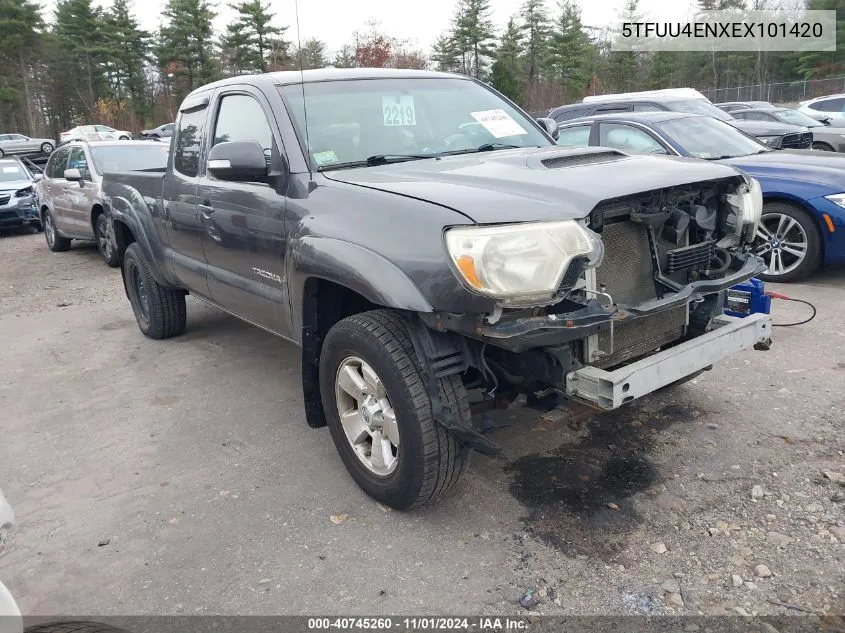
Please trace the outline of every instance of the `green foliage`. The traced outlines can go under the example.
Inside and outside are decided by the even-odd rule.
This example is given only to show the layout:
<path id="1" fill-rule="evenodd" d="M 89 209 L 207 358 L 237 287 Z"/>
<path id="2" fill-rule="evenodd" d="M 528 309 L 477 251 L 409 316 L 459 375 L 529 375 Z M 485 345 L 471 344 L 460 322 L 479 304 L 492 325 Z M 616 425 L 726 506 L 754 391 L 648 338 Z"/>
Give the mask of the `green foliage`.
<path id="1" fill-rule="evenodd" d="M 454 49 L 461 57 L 466 74 L 478 78 L 485 78 L 487 61 L 493 55 L 495 36 L 491 17 L 490 0 L 459 0 L 454 20 L 454 27 L 451 37 Z"/>
<path id="2" fill-rule="evenodd" d="M 548 54 L 550 27 L 547 11 L 544 0 L 525 0 L 521 8 L 520 15 L 522 21 L 521 28 L 524 36 L 523 59 L 523 66 L 527 81 L 530 84 L 541 78 L 545 69 L 545 64 Z"/>
<path id="3" fill-rule="evenodd" d="M 591 64 L 594 54 L 594 48 L 581 22 L 580 10 L 573 0 L 562 0 L 560 4 L 560 13 L 552 29 L 547 60 L 550 77 L 564 88 L 568 95 L 582 95 L 590 80 L 592 73 Z"/>
<path id="4" fill-rule="evenodd" d="M 520 70 L 520 58 L 522 46 L 522 34 L 515 20 L 511 18 L 501 39 L 491 71 L 491 85 L 500 92 L 515 102 L 520 103 L 523 97 Z"/>
<path id="5" fill-rule="evenodd" d="M 326 43 L 316 38 L 310 38 L 303 43 L 301 49 L 297 50 L 296 56 L 296 63 L 301 65 L 302 69 L 313 69 L 327 67 L 329 63 L 327 56 L 327 47 Z"/>
<path id="6" fill-rule="evenodd" d="M 177 96 L 182 97 L 192 90 L 215 79 L 218 73 L 213 47 L 213 33 L 212 22 L 216 14 L 208 0 L 168 0 L 162 12 L 164 23 L 160 31 L 155 51 L 159 66 L 177 87 Z"/>
<path id="7" fill-rule="evenodd" d="M 221 47 L 228 58 L 234 73 L 251 72 L 266 72 L 273 67 L 279 67 L 289 63 L 289 44 L 282 36 L 288 27 L 279 27 L 272 24 L 274 16 L 269 9 L 269 3 L 265 5 L 261 0 L 246 0 L 237 4 L 228 5 L 237 12 L 237 18 L 227 26 L 226 32 L 221 40 Z"/>

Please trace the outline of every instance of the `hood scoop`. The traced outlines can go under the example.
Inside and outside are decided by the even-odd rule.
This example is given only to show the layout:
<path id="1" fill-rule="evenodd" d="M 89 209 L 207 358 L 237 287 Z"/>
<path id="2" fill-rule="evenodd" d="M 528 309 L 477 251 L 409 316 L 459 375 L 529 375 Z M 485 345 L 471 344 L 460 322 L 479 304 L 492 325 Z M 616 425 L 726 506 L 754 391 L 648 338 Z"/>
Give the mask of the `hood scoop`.
<path id="1" fill-rule="evenodd" d="M 627 155 L 614 150 L 604 151 L 563 155 L 547 159 L 541 161 L 544 166 L 549 169 L 558 169 L 562 168 L 586 165 L 591 165 L 615 161 L 627 157 Z"/>

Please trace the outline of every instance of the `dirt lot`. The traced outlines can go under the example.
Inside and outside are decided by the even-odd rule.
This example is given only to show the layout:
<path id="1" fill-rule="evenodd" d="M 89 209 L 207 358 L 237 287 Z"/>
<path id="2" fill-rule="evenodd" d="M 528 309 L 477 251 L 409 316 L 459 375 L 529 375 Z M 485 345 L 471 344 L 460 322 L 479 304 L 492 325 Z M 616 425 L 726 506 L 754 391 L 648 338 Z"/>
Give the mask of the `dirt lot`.
<path id="1" fill-rule="evenodd" d="M 565 413 L 540 418 L 537 413 L 518 409 L 501 414 L 510 427 L 491 432 L 509 456 L 499 461 L 476 456 L 463 485 L 437 505 L 414 513 L 389 512 L 365 496 L 346 474 L 326 430 L 309 430 L 302 413 L 297 349 L 190 299 L 188 334 L 178 339 L 157 343 L 141 337 L 123 294 L 119 273 L 103 265 L 93 247 L 75 246 L 69 253 L 49 253 L 42 236 L 20 231 L 0 236 L 0 418 L 0 483 L 18 514 L 18 526 L 0 563 L 0 576 L 28 614 L 525 613 L 515 600 L 529 587 L 542 599 L 534 614 L 788 614 L 845 612 L 845 487 L 822 474 L 845 473 L 845 330 L 845 271 L 829 271 L 783 291 L 817 304 L 820 315 L 811 325 L 778 329 L 772 351 L 744 353 L 688 384 L 609 415 L 592 417 L 579 429 Z M 797 321 L 806 313 L 801 305 L 777 303 L 775 321 Z"/>

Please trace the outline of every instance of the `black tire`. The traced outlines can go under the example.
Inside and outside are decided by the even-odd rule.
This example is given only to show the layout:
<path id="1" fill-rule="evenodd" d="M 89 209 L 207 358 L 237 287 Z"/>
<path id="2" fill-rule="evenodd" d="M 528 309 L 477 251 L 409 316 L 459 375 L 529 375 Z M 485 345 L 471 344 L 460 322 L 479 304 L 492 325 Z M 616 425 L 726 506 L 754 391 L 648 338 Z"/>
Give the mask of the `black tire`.
<path id="1" fill-rule="evenodd" d="M 405 510 L 431 502 L 454 486 L 468 467 L 470 449 L 433 419 L 427 386 L 409 336 L 405 320 L 397 313 L 386 310 L 376 310 L 351 316 L 337 323 L 326 336 L 320 357 L 320 388 L 325 413 L 333 440 L 344 464 L 358 485 L 374 499 L 396 509 Z M 359 357 L 371 366 L 382 380 L 398 422 L 400 441 L 395 470 L 386 476 L 376 475 L 363 464 L 351 446 L 341 424 L 335 392 L 335 379 L 342 362 L 351 356 Z M 440 396 L 444 407 L 468 425 L 470 418 L 469 400 L 459 375 L 454 375 L 439 380 Z"/>
<path id="2" fill-rule="evenodd" d="M 24 629 L 24 633 L 126 633 L 125 630 L 104 624 L 90 621 L 67 621 L 65 622 L 54 622 L 31 626 Z"/>
<path id="3" fill-rule="evenodd" d="M 41 145 L 41 153 L 45 154 L 49 154 L 48 155 L 52 153 L 54 149 L 54 145 L 48 142 L 46 142 Z"/>
<path id="4" fill-rule="evenodd" d="M 39 232 L 43 232 L 44 230 L 42 225 L 40 222 L 36 222 L 31 224 L 32 227 L 36 233 Z"/>
<path id="5" fill-rule="evenodd" d="M 120 263 L 118 251 L 109 235 L 109 216 L 104 212 L 100 212 L 95 219 L 94 224 L 94 231 L 98 249 L 106 264 L 110 267 L 114 268 L 118 267 Z"/>
<path id="6" fill-rule="evenodd" d="M 43 215 L 45 236 L 49 249 L 54 252 L 63 252 L 68 250 L 71 245 L 71 240 L 60 235 L 54 221 L 51 211 L 45 210 Z"/>
<path id="7" fill-rule="evenodd" d="M 0 150 L 0 158 L 3 158 L 5 156 L 5 152 L 1 149 Z"/>
<path id="8" fill-rule="evenodd" d="M 121 135 L 118 140 L 124 141 L 131 140 L 130 137 L 129 137 L 125 135 Z"/>
<path id="9" fill-rule="evenodd" d="M 820 151 L 835 152 L 836 150 L 832 146 L 827 143 L 823 142 L 813 142 L 811 147 L 815 150 Z"/>
<path id="10" fill-rule="evenodd" d="M 161 286 L 153 277 L 148 266 L 141 248 L 137 243 L 132 243 L 126 250 L 123 260 L 123 275 L 126 291 L 140 330 L 146 336 L 153 339 L 165 339 L 182 334 L 186 327 L 186 303 L 184 290 Z"/>
<path id="11" fill-rule="evenodd" d="M 803 261 L 793 269 L 781 274 L 762 273 L 758 276 L 765 281 L 770 282 L 789 283 L 804 279 L 810 275 L 820 266 L 822 259 L 821 237 L 818 227 L 812 217 L 801 208 L 789 203 L 777 201 L 764 203 L 762 225 L 766 227 L 767 216 L 779 214 L 795 220 L 806 235 L 807 252 Z M 766 243 L 759 238 L 755 243 L 755 252 L 759 250 L 759 246 Z M 770 260 L 766 256 L 772 257 L 773 253 L 762 253 L 768 264 Z"/>

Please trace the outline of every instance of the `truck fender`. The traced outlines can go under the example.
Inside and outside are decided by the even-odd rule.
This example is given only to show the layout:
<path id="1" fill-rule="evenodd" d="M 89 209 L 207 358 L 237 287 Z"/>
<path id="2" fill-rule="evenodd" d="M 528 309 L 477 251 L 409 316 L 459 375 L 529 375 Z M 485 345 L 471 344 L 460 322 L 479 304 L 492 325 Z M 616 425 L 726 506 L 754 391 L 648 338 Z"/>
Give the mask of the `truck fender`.
<path id="1" fill-rule="evenodd" d="M 414 283 L 393 263 L 375 252 L 353 243 L 337 239 L 312 236 L 305 236 L 295 241 L 292 246 L 291 299 L 298 302 L 294 305 L 294 314 L 300 317 L 297 327 L 301 327 L 301 317 L 299 313 L 304 283 L 308 277 L 316 276 L 348 288 L 359 294 L 375 305 L 414 312 L 432 312 L 433 308 Z"/>
<path id="2" fill-rule="evenodd" d="M 157 237 L 151 214 L 147 210 L 147 202 L 137 191 L 129 187 L 115 185 L 117 191 L 108 196 L 104 195 L 102 204 L 105 211 L 109 213 L 115 226 L 115 235 L 122 263 L 123 254 L 127 246 L 134 241 L 138 243 L 144 252 L 147 264 L 154 279 L 163 286 L 170 287 L 177 285 L 174 278 L 162 267 L 161 262 L 167 261 L 165 253 Z M 117 223 L 124 225 L 131 234 L 131 240 L 121 234 Z M 136 208 L 144 208 L 145 213 L 138 213 Z"/>

